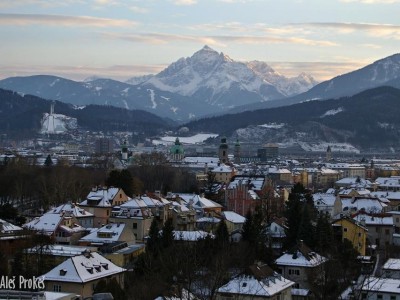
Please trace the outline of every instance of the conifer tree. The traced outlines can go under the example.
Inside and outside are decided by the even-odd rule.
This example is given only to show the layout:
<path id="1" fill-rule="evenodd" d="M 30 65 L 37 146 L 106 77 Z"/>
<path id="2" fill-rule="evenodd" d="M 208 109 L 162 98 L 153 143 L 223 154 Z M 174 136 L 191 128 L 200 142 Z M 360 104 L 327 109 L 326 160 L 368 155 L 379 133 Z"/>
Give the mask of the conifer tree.
<path id="1" fill-rule="evenodd" d="M 172 220 L 170 217 L 165 223 L 162 230 L 161 239 L 161 243 L 164 248 L 167 248 L 173 244 L 174 240 L 174 229 L 173 225 Z"/>
<path id="2" fill-rule="evenodd" d="M 216 244 L 219 249 L 227 247 L 229 244 L 229 234 L 228 229 L 224 220 L 221 220 L 217 227 L 215 234 L 215 240 Z"/>
<path id="3" fill-rule="evenodd" d="M 149 237 L 147 241 L 147 250 L 154 255 L 157 255 L 158 251 L 160 247 L 160 236 L 157 222 L 156 218 L 153 218 L 149 231 Z"/>

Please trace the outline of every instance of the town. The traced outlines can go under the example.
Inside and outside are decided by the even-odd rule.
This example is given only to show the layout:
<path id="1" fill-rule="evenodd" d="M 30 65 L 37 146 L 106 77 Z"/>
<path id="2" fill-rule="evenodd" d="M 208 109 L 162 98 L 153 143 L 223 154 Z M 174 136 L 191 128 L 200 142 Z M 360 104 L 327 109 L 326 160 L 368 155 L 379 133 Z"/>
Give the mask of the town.
<path id="1" fill-rule="evenodd" d="M 225 137 L 208 136 L 215 144 L 186 145 L 177 137 L 165 145 L 128 144 L 134 139 L 119 132 L 114 138 L 120 145 L 114 145 L 113 139 L 92 135 L 92 154 L 79 155 L 78 147 L 66 148 L 67 143 L 52 135 L 39 149 L 31 146 L 14 151 L 8 146 L 1 155 L 0 192 L 0 267 L 1 271 L 0 298 L 74 299 L 109 295 L 113 299 L 395 299 L 400 296 L 400 191 L 400 161 L 393 158 L 366 157 L 332 151 L 331 146 L 314 155 L 283 152 L 277 144 L 265 143 L 252 152 L 238 140 L 230 141 Z"/>

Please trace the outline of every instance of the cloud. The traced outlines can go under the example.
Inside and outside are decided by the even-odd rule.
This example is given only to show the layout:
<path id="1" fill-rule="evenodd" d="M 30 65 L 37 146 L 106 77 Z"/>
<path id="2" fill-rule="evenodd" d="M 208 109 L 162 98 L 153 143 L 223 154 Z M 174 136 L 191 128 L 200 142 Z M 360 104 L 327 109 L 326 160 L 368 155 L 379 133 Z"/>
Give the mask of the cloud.
<path id="1" fill-rule="evenodd" d="M 174 4 L 180 6 L 184 5 L 184 6 L 197 4 L 197 0 L 176 0 L 172 1 L 173 3 Z"/>
<path id="2" fill-rule="evenodd" d="M 339 2 L 350 3 L 354 2 L 368 4 L 387 4 L 400 3 L 400 0 L 339 0 Z"/>
<path id="3" fill-rule="evenodd" d="M 100 18 L 88 16 L 72 16 L 56 15 L 34 14 L 0 14 L 0 25 L 14 25 L 23 26 L 34 25 L 57 26 L 81 26 L 104 27 L 131 27 L 137 24 L 133 21 L 121 19 L 116 19 Z"/>
<path id="4" fill-rule="evenodd" d="M 125 80 L 134 76 L 153 74 L 157 74 L 167 66 L 163 65 L 117 65 L 101 67 L 85 66 L 60 66 L 25 65 L 21 66 L 11 65 L 0 65 L 0 78 L 5 78 L 13 76 L 27 76 L 40 74 L 44 74 L 58 76 L 80 81 L 86 78 L 94 75 L 107 78 L 112 78 L 118 80 Z"/>
<path id="5" fill-rule="evenodd" d="M 129 9 L 130 10 L 136 13 L 144 14 L 148 12 L 149 11 L 145 8 L 140 7 L 136 6 L 130 6 Z"/>
<path id="6" fill-rule="evenodd" d="M 297 76 L 302 72 L 312 75 L 316 80 L 322 81 L 331 79 L 336 76 L 350 72 L 363 67 L 372 62 L 360 61 L 356 61 L 353 59 L 349 61 L 345 59 L 339 62 L 273 62 L 268 62 L 269 65 L 275 70 L 284 75 L 288 77 L 293 77 Z"/>
<path id="7" fill-rule="evenodd" d="M 356 31 L 363 31 L 370 35 L 377 37 L 390 38 L 400 39 L 400 25 L 386 24 L 362 23 L 335 23 L 323 22 L 321 23 L 306 23 L 296 24 L 299 25 L 320 28 L 326 28 L 334 30 L 335 32 L 339 32 L 345 34 L 352 33 Z"/>
<path id="8" fill-rule="evenodd" d="M 100 34 L 105 38 L 123 40 L 133 42 L 143 42 L 151 44 L 166 44 L 174 42 L 193 42 L 217 46 L 226 47 L 227 42 L 233 43 L 250 44 L 275 44 L 280 43 L 299 44 L 313 46 L 330 47 L 339 46 L 335 42 L 323 40 L 317 40 L 295 37 L 290 37 L 286 38 L 282 37 L 264 36 L 243 36 L 223 35 L 207 36 L 185 35 L 166 34 L 154 33 L 130 34 L 125 34 L 104 32 Z"/>
<path id="9" fill-rule="evenodd" d="M 1 0 L 0 3 L 0 8 L 4 8 L 19 7 L 23 6 L 24 7 L 29 6 L 50 7 L 55 7 L 66 6 L 74 4 L 80 4 L 84 3 L 84 0 L 65 0 L 61 1 L 47 0 L 17 0 L 19 1 L 13 0 Z"/>

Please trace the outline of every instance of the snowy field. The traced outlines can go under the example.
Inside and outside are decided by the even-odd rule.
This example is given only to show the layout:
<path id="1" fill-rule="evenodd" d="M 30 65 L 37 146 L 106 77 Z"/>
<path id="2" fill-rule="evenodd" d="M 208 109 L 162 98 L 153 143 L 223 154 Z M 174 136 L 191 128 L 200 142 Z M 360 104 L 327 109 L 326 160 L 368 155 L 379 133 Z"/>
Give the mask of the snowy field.
<path id="1" fill-rule="evenodd" d="M 196 135 L 189 137 L 178 137 L 181 143 L 184 144 L 198 144 L 202 143 L 209 138 L 214 138 L 218 136 L 218 134 L 196 134 Z M 165 136 L 167 137 L 163 137 L 159 140 L 154 140 L 151 142 L 155 145 L 159 145 L 161 144 L 166 145 L 170 145 L 174 143 L 176 138 L 176 136 Z"/>

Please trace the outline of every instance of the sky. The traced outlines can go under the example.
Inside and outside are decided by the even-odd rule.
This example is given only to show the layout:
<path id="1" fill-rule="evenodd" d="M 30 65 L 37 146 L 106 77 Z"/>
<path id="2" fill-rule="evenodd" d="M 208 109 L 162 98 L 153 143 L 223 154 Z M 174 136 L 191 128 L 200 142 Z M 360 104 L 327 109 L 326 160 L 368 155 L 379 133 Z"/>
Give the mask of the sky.
<path id="1" fill-rule="evenodd" d="M 250 61 L 255 60 L 267 62 L 276 71 L 288 77 L 296 76 L 302 72 L 308 73 L 320 81 L 361 68 L 375 61 L 399 52 L 400 46 L 400 0 L 61 0 L 0 0 L 0 78 L 41 74 L 55 75 L 79 81 L 94 76 L 125 80 L 131 77 L 157 73 L 182 57 L 189 57 L 206 45 L 227 55 L 235 61 Z"/>

